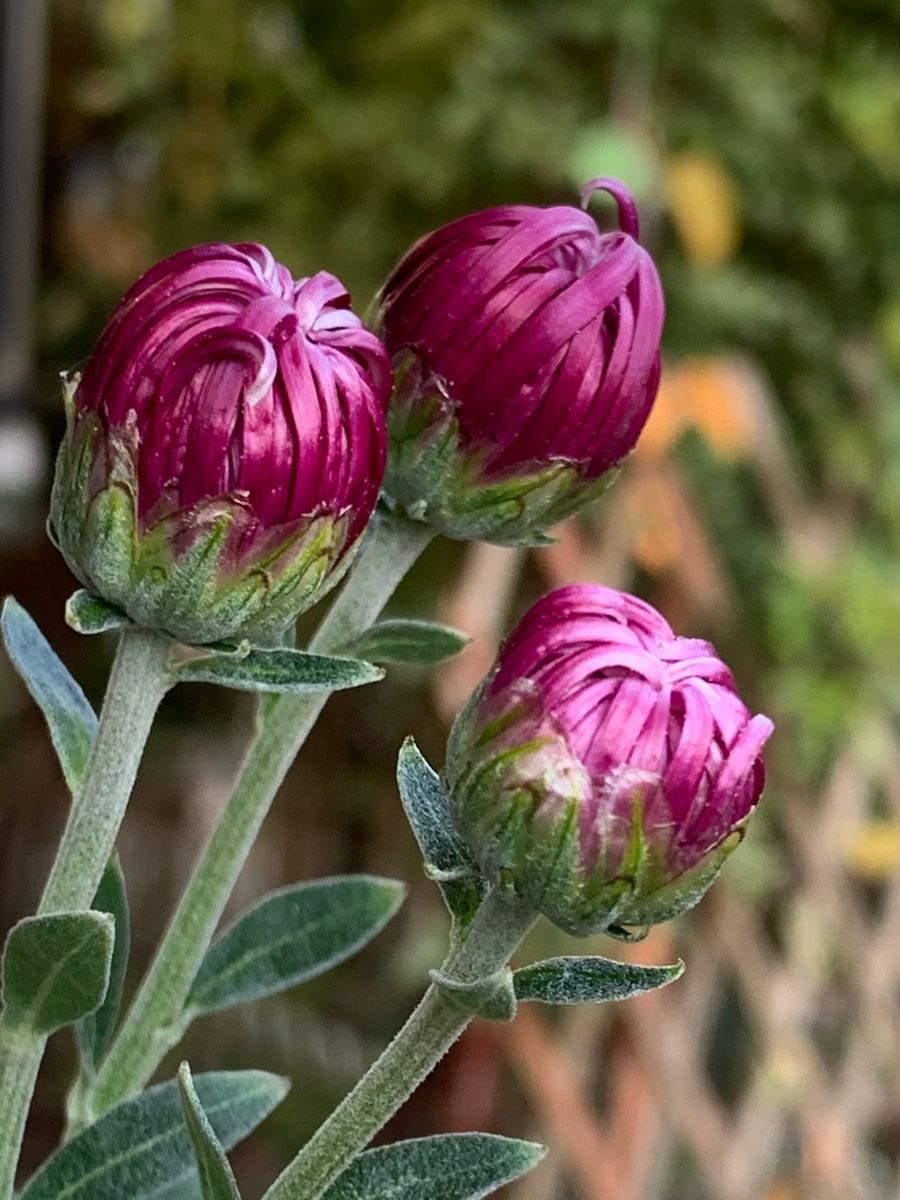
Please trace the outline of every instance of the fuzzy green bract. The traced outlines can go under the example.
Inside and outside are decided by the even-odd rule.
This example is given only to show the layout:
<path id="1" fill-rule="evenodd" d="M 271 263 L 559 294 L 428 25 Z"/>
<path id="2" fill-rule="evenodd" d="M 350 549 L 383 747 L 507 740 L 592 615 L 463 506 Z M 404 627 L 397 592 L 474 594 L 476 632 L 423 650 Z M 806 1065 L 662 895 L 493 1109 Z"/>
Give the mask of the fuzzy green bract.
<path id="1" fill-rule="evenodd" d="M 86 911 L 58 913 L 25 918 L 10 931 L 3 954 L 3 1022 L 11 1028 L 20 1028 L 33 1034 L 46 1035 L 75 1022 L 97 1009 L 102 1002 L 108 986 L 114 939 L 114 920 L 109 914 Z"/>

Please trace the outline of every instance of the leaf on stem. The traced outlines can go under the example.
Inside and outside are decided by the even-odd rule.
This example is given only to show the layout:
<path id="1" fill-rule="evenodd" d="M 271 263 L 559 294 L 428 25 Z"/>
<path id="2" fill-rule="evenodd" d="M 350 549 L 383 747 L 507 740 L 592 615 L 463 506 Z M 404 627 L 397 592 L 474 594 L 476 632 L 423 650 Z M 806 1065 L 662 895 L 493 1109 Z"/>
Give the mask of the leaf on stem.
<path id="1" fill-rule="evenodd" d="M 79 589 L 68 598 L 65 610 L 66 623 L 75 631 L 85 635 L 93 635 L 121 628 L 132 623 L 127 615 L 97 596 L 85 589 Z"/>
<path id="2" fill-rule="evenodd" d="M 111 1042 L 119 1015 L 130 947 L 130 920 L 124 876 L 116 854 L 108 864 L 92 904 L 93 911 L 110 914 L 114 920 L 114 944 L 110 967 L 109 982 L 104 1000 L 97 1010 L 79 1021 L 76 1031 L 82 1062 L 87 1073 L 93 1075 Z"/>
<path id="3" fill-rule="evenodd" d="M 98 725 L 97 717 L 79 685 L 72 677 L 26 610 L 12 597 L 7 597 L 4 603 L 0 623 L 7 652 L 32 697 L 41 709 L 48 724 L 51 739 L 70 790 L 77 791 L 84 773 Z"/>
<path id="4" fill-rule="evenodd" d="M 397 781 L 405 812 L 425 860 L 427 873 L 438 883 L 451 914 L 463 925 L 471 919 L 484 893 L 484 885 L 468 848 L 456 830 L 451 816 L 449 798 L 439 776 L 428 763 L 411 737 L 404 742 L 398 758 Z"/>
<path id="5" fill-rule="evenodd" d="M 119 1105 L 54 1153 L 25 1186 L 17 1200 L 132 1200 L 184 1199 L 191 1196 L 190 1185 L 196 1188 L 196 1159 L 184 1118 L 177 1082 L 169 1081 Z M 196 1095 L 220 1144 L 228 1150 L 249 1133 L 281 1102 L 288 1089 L 287 1080 L 261 1071 L 213 1072 L 195 1077 Z"/>
<path id="6" fill-rule="evenodd" d="M 344 648 L 345 653 L 376 662 L 418 665 L 433 665 L 459 653 L 471 639 L 463 633 L 446 625 L 428 621 L 409 619 L 392 619 L 378 622 Z"/>
<path id="7" fill-rule="evenodd" d="M 241 1200 L 235 1179 L 223 1148 L 197 1095 L 188 1063 L 184 1061 L 179 1068 L 178 1083 L 184 1118 L 194 1149 L 203 1200 Z"/>
<path id="8" fill-rule="evenodd" d="M 269 894 L 228 928 L 209 949 L 196 978 L 185 1008 L 192 1015 L 222 1009 L 282 991 L 320 974 L 348 958 L 379 933 L 400 906 L 406 893 L 402 883 L 366 875 L 330 878 L 285 888 Z"/>
<path id="9" fill-rule="evenodd" d="M 388 1196 L 395 1200 L 478 1200 L 532 1169 L 546 1154 L 544 1147 L 531 1142 L 479 1133 L 466 1133 L 435 1136 L 401 1142 L 363 1152 L 328 1189 L 322 1200 L 383 1200 Z M 284 1200 L 295 1200 L 285 1195 Z"/>
<path id="10" fill-rule="evenodd" d="M 521 1001 L 532 1000 L 554 1005 L 587 1002 L 617 1001 L 662 987 L 678 979 L 684 971 L 684 963 L 680 960 L 675 964 L 663 966 L 644 966 L 592 956 L 568 956 L 545 960 L 514 971 L 513 979 L 516 998 Z"/>
<path id="11" fill-rule="evenodd" d="M 293 694 L 342 690 L 376 682 L 384 677 L 384 670 L 371 663 L 352 658 L 321 655 L 285 648 L 263 649 L 255 648 L 244 655 L 227 656 L 219 654 L 191 659 L 181 664 L 176 671 L 176 681 L 213 683 L 239 690 Z"/>
<path id="12" fill-rule="evenodd" d="M 99 1007 L 107 990 L 114 942 L 114 919 L 106 913 L 79 911 L 24 918 L 10 931 L 3 954 L 3 1020 L 8 1026 L 22 1028 L 39 1035 L 47 1035 L 84 1017 Z"/>

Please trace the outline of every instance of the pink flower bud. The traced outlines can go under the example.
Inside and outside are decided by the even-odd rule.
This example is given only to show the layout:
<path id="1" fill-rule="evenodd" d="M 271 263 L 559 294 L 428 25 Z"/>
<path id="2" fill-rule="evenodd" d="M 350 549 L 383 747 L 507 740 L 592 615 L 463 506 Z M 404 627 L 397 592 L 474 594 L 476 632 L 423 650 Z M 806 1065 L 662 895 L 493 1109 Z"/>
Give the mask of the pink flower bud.
<path id="1" fill-rule="evenodd" d="M 458 719 L 451 738 L 447 772 L 458 827 L 488 875 L 509 871 L 522 893 L 560 927 L 579 934 L 619 924 L 645 925 L 664 920 L 698 901 L 739 839 L 764 786 L 762 748 L 774 728 L 766 716 L 752 716 L 738 695 L 732 675 L 706 640 L 677 637 L 659 613 L 638 598 L 597 585 L 584 584 L 556 590 L 531 607 L 503 647 L 494 670 Z"/>
<path id="2" fill-rule="evenodd" d="M 621 231 L 601 234 L 589 214 L 573 207 L 500 206 L 459 219 L 421 239 L 401 260 L 382 290 L 378 320 L 397 372 L 397 390 L 388 415 L 391 449 L 385 492 L 408 513 L 455 537 L 522 543 L 541 539 L 546 528 L 597 495 L 608 482 L 609 473 L 635 445 L 656 396 L 660 370 L 659 346 L 665 305 L 653 260 L 638 242 L 638 216 L 630 191 L 615 179 L 596 179 L 582 189 L 585 207 L 593 191 L 603 188 L 616 198 Z"/>
<path id="3" fill-rule="evenodd" d="M 77 385 L 68 390 L 69 427 L 57 468 L 52 517 L 56 537 L 71 568 L 86 586 L 139 622 L 196 643 L 238 636 L 264 641 L 276 637 L 338 577 L 375 507 L 387 453 L 384 412 L 391 384 L 390 362 L 379 340 L 363 328 L 340 281 L 325 272 L 298 281 L 261 246 L 213 244 L 182 251 L 152 268 L 131 289 L 106 327 Z"/>

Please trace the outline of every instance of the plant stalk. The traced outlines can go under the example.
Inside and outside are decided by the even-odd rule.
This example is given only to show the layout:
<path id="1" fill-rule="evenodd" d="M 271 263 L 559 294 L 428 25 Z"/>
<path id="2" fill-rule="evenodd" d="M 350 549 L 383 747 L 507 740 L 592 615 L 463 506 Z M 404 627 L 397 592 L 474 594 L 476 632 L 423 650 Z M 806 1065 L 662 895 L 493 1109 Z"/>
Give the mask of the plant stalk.
<path id="1" fill-rule="evenodd" d="M 266 1193 L 263 1200 L 317 1200 L 418 1087 L 473 1019 L 436 984 L 432 984 L 397 1036 Z M 536 913 L 509 889 L 498 886 L 487 896 L 462 940 L 450 952 L 440 972 L 443 976 L 466 983 L 489 977 L 505 965 L 536 919 Z"/>
<path id="2" fill-rule="evenodd" d="M 181 1037 L 183 1011 L 190 989 L 241 870 L 286 773 L 330 695 L 324 692 L 311 695 L 282 695 L 273 700 L 261 720 L 258 734 L 248 753 L 234 791 L 215 830 L 204 849 L 143 984 L 86 1100 L 95 1116 L 140 1090 L 149 1080 L 165 1053 Z M 432 536 L 429 527 L 385 514 L 381 518 L 364 546 L 344 587 L 308 647 L 319 653 L 334 653 L 370 626 Z"/>
<path id="3" fill-rule="evenodd" d="M 111 854 L 130 797 L 143 749 L 159 704 L 170 683 L 168 668 L 171 641 L 157 633 L 130 626 L 123 630 L 109 680 L 98 730 L 81 786 L 73 800 L 69 818 L 38 911 L 43 914 L 89 908 Z M 0 1022 L 0 1200 L 10 1200 L 25 1124 L 46 1038 L 3 1027 Z"/>

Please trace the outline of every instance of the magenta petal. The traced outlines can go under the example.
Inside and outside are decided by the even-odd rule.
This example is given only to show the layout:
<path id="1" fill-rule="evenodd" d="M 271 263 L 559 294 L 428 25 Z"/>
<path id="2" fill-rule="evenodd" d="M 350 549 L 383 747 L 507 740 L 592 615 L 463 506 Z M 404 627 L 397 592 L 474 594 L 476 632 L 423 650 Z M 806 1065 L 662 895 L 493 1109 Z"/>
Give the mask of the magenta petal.
<path id="1" fill-rule="evenodd" d="M 364 529 L 376 501 L 387 453 L 384 414 L 391 388 L 391 364 L 382 343 L 363 327 L 341 282 L 325 271 L 298 281 L 263 246 L 210 244 L 181 252 L 153 267 L 131 288 L 102 335 L 79 384 L 75 403 L 80 411 L 100 411 L 109 430 L 125 424 L 133 413 L 139 436 L 139 515 L 157 520 L 169 512 L 238 491 L 265 545 L 265 532 L 325 513 L 340 518 L 349 511 L 353 539 Z M 241 550 L 254 550 L 245 540 Z"/>

